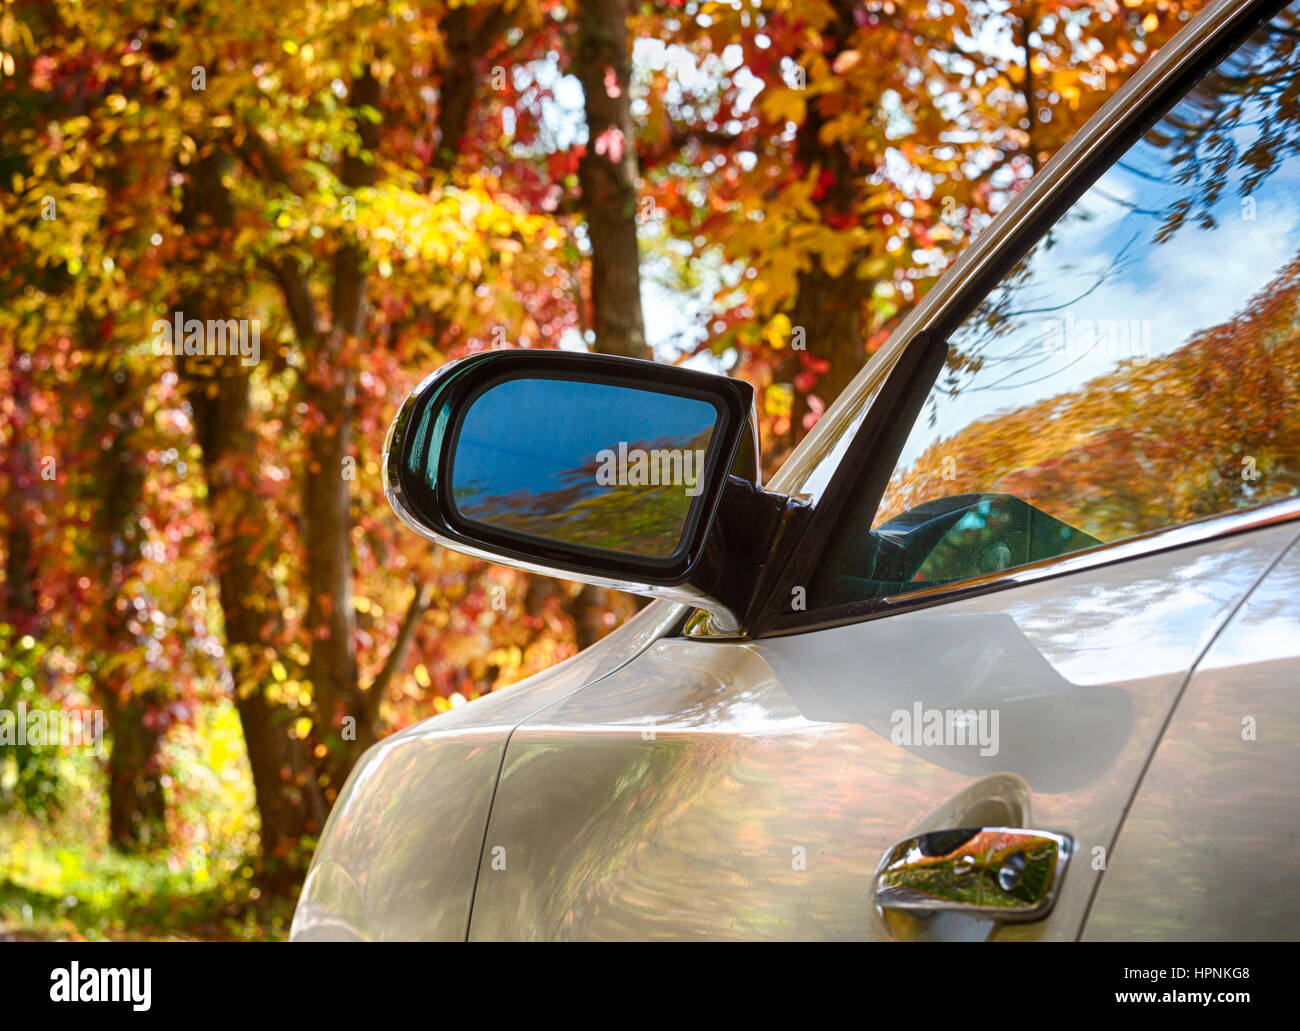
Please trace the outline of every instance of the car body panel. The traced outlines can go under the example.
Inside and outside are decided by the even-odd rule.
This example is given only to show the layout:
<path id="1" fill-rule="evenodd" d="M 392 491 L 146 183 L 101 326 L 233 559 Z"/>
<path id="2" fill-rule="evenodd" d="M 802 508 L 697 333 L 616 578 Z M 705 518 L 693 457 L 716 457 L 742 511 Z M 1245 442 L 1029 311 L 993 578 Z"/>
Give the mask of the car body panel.
<path id="1" fill-rule="evenodd" d="M 620 668 L 681 618 L 681 607 L 661 602 L 651 605 L 594 646 L 540 674 L 412 726 L 372 746 L 355 765 L 328 820 L 303 889 L 291 931 L 293 940 L 453 940 L 465 938 L 484 830 L 504 750 L 511 731 L 531 713 Z"/>
<path id="2" fill-rule="evenodd" d="M 566 938 L 679 938 L 1078 937 L 1095 883 L 1093 849 L 1110 849 L 1129 798 L 1192 667 L 1237 606 L 1298 532 L 1287 523 L 970 599 L 820 632 L 748 643 L 662 639 L 621 670 L 529 717 L 511 736 L 490 819 L 470 929 L 471 939 Z M 980 823 L 1064 830 L 1079 844 L 1055 911 L 1045 921 L 1015 926 L 960 916 L 880 922 L 868 897 L 874 869 L 892 844 L 918 831 Z M 927 708 L 998 711 L 1000 751 L 987 756 L 964 746 L 900 745 L 891 740 L 893 714 L 920 699 Z"/>
<path id="3" fill-rule="evenodd" d="M 1164 734 L 1125 821 L 1086 926 L 1086 939 L 1216 940 L 1294 940 L 1300 931 L 1300 897 L 1294 881 L 1300 862 L 1300 714 L 1300 546 L 1293 546 L 1242 606 L 1198 666 Z"/>

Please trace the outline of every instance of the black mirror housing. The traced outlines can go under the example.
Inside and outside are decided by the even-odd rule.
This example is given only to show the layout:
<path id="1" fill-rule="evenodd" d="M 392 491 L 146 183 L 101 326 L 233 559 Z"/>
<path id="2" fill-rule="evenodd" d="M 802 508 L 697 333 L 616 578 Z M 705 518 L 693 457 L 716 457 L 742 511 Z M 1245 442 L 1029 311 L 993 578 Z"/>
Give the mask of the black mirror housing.
<path id="1" fill-rule="evenodd" d="M 410 393 L 389 430 L 383 462 L 385 492 L 396 514 L 417 533 L 453 550 L 539 573 L 686 603 L 706 610 L 718 631 L 735 632 L 751 603 L 759 572 L 788 500 L 760 489 L 753 388 L 741 380 L 635 359 L 546 350 L 507 350 L 481 353 L 444 366 Z M 607 485 L 615 454 L 625 470 L 627 453 L 644 458 L 651 443 L 684 443 L 689 435 L 690 450 L 649 450 L 654 480 L 627 480 L 621 494 Z M 665 476 L 661 487 L 655 462 L 662 453 Z M 685 464 L 686 479 L 669 482 L 668 470 L 678 474 Z"/>

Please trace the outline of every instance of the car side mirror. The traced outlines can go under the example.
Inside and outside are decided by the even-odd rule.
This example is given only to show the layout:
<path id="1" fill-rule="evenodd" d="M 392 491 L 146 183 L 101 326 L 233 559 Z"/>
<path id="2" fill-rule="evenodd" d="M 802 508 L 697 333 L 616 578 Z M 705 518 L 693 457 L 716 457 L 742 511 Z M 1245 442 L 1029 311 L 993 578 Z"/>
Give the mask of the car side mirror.
<path id="1" fill-rule="evenodd" d="M 411 393 L 390 429 L 383 462 L 386 495 L 399 517 L 421 535 L 454 550 L 536 572 L 692 604 L 707 611 L 718 631 L 736 631 L 752 597 L 759 569 L 788 500 L 760 489 L 753 390 L 743 381 L 646 361 L 559 351 L 511 350 L 478 354 L 443 367 Z"/>

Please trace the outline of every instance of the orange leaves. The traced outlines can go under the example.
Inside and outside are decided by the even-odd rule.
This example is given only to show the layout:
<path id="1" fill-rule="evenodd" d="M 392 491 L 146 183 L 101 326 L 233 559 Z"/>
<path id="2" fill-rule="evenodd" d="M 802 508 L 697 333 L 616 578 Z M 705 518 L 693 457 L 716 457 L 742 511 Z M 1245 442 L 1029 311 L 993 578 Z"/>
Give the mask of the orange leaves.
<path id="1" fill-rule="evenodd" d="M 832 65 L 832 69 L 836 75 L 843 75 L 859 63 L 862 57 L 859 51 L 851 49 L 847 49 L 840 52 L 835 58 Z"/>

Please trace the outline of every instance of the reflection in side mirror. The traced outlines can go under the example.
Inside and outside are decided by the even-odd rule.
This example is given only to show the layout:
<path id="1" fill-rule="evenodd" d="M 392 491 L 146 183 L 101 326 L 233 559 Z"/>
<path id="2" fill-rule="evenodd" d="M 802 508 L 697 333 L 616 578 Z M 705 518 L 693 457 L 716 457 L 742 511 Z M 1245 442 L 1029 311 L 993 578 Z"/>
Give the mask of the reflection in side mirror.
<path id="1" fill-rule="evenodd" d="M 556 351 L 511 350 L 479 354 L 444 367 L 410 394 L 390 429 L 384 460 L 385 490 L 394 509 L 407 524 L 432 541 L 463 552 L 524 569 L 691 604 L 708 611 L 715 627 L 731 633 L 752 601 L 759 570 L 787 510 L 788 500 L 759 487 L 752 387 L 742 381 L 645 361 Z"/>
<path id="2" fill-rule="evenodd" d="M 669 559 L 680 551 L 692 510 L 702 506 L 706 460 L 721 413 L 711 401 L 629 386 L 521 376 L 492 384 L 470 400 L 451 441 L 451 504 L 468 523 L 547 541 L 653 559 Z"/>

